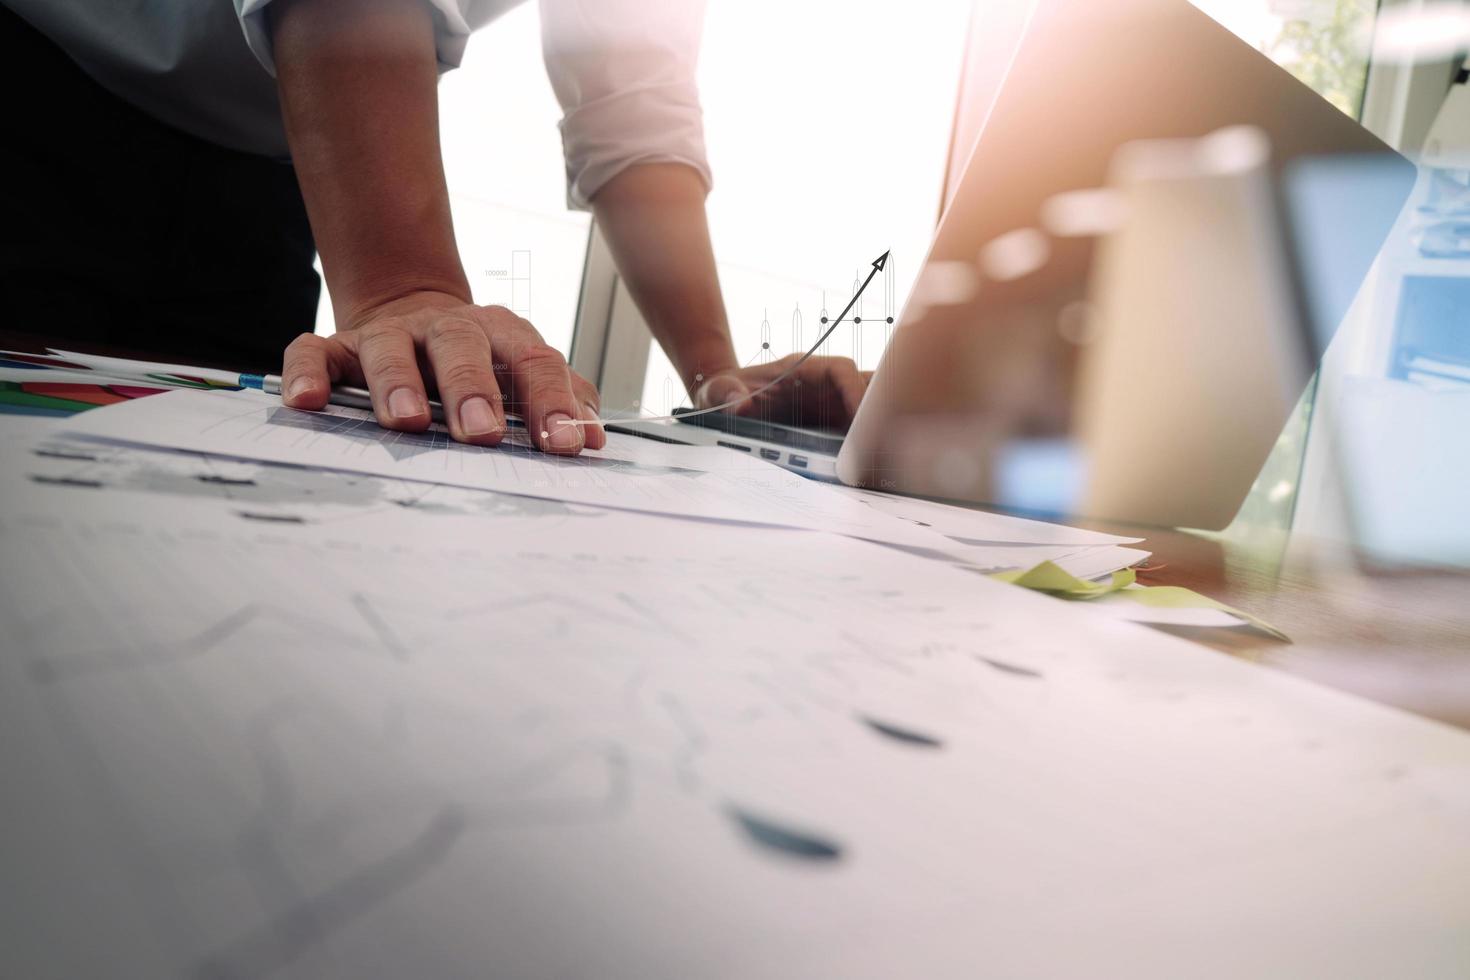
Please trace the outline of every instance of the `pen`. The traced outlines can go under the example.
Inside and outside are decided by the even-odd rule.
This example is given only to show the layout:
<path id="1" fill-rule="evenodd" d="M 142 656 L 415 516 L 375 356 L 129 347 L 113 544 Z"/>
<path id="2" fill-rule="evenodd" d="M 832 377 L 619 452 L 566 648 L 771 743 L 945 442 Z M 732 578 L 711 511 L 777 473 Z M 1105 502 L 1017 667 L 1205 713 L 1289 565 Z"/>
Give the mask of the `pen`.
<path id="1" fill-rule="evenodd" d="M 367 389 L 346 385 L 333 385 L 328 400 L 331 405 L 373 411 L 372 395 Z M 267 394 L 281 396 L 281 376 L 270 375 L 240 374 L 237 381 L 240 386 L 260 390 Z M 442 403 L 429 398 L 431 418 L 435 423 L 446 424 Z M 508 428 L 524 427 L 524 422 L 517 414 L 506 412 L 505 417 Z"/>
<path id="2" fill-rule="evenodd" d="M 371 394 L 367 389 L 346 385 L 332 385 L 327 403 L 339 406 L 371 411 L 373 407 Z M 282 380 L 280 376 L 272 375 L 240 374 L 238 377 L 241 387 L 253 388 L 270 395 L 282 396 Z M 442 403 L 429 399 L 430 414 L 433 421 L 444 424 L 445 420 Z"/>

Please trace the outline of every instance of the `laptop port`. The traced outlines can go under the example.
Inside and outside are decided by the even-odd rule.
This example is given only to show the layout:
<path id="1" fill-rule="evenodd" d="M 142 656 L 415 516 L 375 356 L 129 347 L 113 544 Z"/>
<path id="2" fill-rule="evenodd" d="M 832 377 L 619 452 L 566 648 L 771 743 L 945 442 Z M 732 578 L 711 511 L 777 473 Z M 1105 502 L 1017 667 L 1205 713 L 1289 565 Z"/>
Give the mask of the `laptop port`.
<path id="1" fill-rule="evenodd" d="M 717 445 L 723 447 L 732 449 L 747 453 L 751 452 L 751 448 L 745 445 L 737 444 L 720 440 L 717 440 Z"/>
<path id="2" fill-rule="evenodd" d="M 808 468 L 808 459 L 802 455 L 792 454 L 788 457 L 788 461 L 791 466 L 802 468 Z"/>
<path id="3" fill-rule="evenodd" d="M 762 458 L 769 461 L 779 461 L 781 453 L 777 450 L 766 448 L 760 448 L 759 453 Z"/>

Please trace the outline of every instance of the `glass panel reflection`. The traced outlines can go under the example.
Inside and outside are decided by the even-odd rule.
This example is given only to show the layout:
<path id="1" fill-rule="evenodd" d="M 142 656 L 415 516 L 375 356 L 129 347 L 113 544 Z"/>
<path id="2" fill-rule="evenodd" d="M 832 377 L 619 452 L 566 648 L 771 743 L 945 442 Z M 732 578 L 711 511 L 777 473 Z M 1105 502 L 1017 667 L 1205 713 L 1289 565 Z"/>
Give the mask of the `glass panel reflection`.
<path id="1" fill-rule="evenodd" d="M 1366 285 L 1352 292 L 1334 274 L 1342 254 L 1365 244 L 1351 235 L 1326 235 L 1325 220 L 1390 194 L 1394 177 L 1372 161 L 1320 161 L 1300 166 L 1290 177 L 1288 194 L 1313 324 L 1320 338 L 1339 330 L 1324 361 L 1307 471 L 1319 485 L 1338 488 L 1353 540 L 1370 559 L 1395 563 L 1470 565 L 1470 509 L 1465 488 L 1470 487 L 1470 159 L 1443 146 L 1421 163 L 1415 188 Z M 1303 514 L 1309 528 L 1314 515 Z"/>

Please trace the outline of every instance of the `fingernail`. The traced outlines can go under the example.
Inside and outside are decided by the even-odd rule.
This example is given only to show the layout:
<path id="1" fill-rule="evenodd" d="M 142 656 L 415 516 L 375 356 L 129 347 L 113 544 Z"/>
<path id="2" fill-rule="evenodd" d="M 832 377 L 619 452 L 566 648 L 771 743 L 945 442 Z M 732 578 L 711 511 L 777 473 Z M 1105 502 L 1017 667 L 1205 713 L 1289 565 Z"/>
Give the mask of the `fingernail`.
<path id="1" fill-rule="evenodd" d="M 584 441 L 580 426 L 568 424 L 572 421 L 569 415 L 562 413 L 554 413 L 546 417 L 547 445 L 551 448 L 561 450 L 581 450 Z"/>
<path id="2" fill-rule="evenodd" d="M 292 381 L 288 387 L 286 394 L 287 400 L 294 401 L 314 390 L 316 386 L 314 381 L 308 377 L 298 377 Z"/>
<path id="3" fill-rule="evenodd" d="M 412 389 L 405 387 L 401 387 L 390 393 L 387 404 L 390 416 L 400 419 L 417 417 L 425 413 L 426 407 L 421 397 Z"/>
<path id="4" fill-rule="evenodd" d="M 584 417 L 584 421 L 593 422 L 600 422 L 599 414 L 599 410 L 597 406 L 590 402 L 583 403 Z"/>
<path id="5" fill-rule="evenodd" d="M 496 421 L 492 408 L 485 398 L 476 396 L 468 399 L 462 403 L 459 411 L 461 427 L 466 435 L 475 436 L 483 435 L 498 431 L 499 427 Z"/>

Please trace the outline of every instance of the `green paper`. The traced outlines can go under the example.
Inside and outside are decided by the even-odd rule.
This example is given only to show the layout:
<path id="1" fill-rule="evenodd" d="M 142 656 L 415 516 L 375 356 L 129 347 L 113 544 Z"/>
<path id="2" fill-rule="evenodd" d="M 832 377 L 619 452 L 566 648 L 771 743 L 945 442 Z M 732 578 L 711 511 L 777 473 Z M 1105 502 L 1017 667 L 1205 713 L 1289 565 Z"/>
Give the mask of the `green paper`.
<path id="1" fill-rule="evenodd" d="M 0 403 L 46 409 L 60 410 L 73 413 L 96 407 L 91 404 L 53 396 L 33 393 L 22 390 L 18 384 L 8 383 L 0 383 Z"/>
<path id="2" fill-rule="evenodd" d="M 1136 580 L 1135 572 L 1130 568 L 1113 572 L 1110 581 L 1105 583 L 1092 582 L 1075 577 L 1051 561 L 1045 561 L 1029 570 L 999 573 L 991 576 L 999 580 L 1033 590 L 1068 598 L 1085 599 L 1095 598 L 1115 592 L 1133 584 Z"/>
<path id="3" fill-rule="evenodd" d="M 1220 610 L 1236 617 L 1270 635 L 1285 642 L 1291 642 L 1287 635 L 1259 618 L 1182 587 L 1174 586 L 1137 586 L 1135 572 L 1131 568 L 1113 572 L 1109 582 L 1094 582 L 1077 578 L 1048 560 L 1028 570 L 999 573 L 990 577 L 1001 581 L 1069 600 L 1091 600 L 1113 595 L 1153 608 L 1204 608 Z"/>

